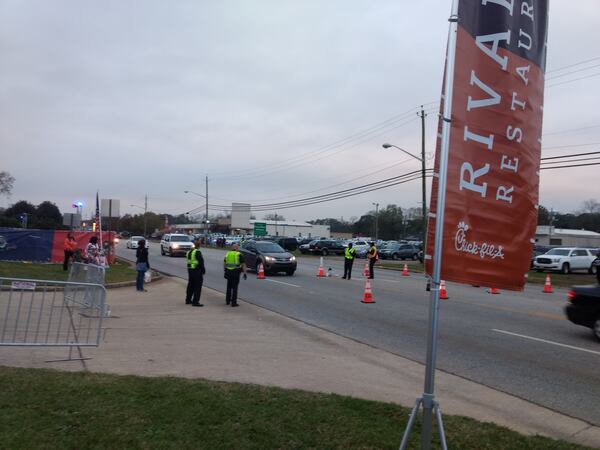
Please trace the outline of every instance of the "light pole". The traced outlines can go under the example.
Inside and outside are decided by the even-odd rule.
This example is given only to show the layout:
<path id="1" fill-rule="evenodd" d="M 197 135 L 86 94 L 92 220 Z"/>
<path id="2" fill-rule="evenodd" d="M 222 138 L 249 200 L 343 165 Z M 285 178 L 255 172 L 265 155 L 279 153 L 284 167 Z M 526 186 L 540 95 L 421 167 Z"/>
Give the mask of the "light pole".
<path id="1" fill-rule="evenodd" d="M 427 228 L 427 218 L 426 195 L 426 183 L 425 178 L 426 170 L 425 153 L 425 149 L 422 145 L 422 152 L 420 158 L 404 149 L 392 144 L 386 143 L 382 145 L 385 149 L 393 147 L 405 153 L 421 162 L 422 170 L 421 168 L 422 176 L 422 234 L 423 252 L 425 252 L 425 247 Z"/>
<path id="2" fill-rule="evenodd" d="M 208 211 L 208 177 L 206 177 L 206 195 L 203 195 L 191 190 L 185 190 L 184 193 L 188 193 L 196 195 L 200 197 L 205 198 L 206 202 L 206 208 L 204 224 L 205 235 L 205 239 L 208 239 L 208 230 L 209 226 Z"/>
<path id="3" fill-rule="evenodd" d="M 144 207 L 138 206 L 140 205 L 131 204 L 130 207 L 136 207 L 144 210 L 143 222 L 144 224 L 144 230 L 143 234 L 145 239 L 147 236 L 147 194 L 145 197 L 145 205 Z"/>
<path id="4" fill-rule="evenodd" d="M 371 203 L 376 207 L 375 220 L 375 241 L 379 240 L 378 239 L 378 211 L 379 203 Z"/>

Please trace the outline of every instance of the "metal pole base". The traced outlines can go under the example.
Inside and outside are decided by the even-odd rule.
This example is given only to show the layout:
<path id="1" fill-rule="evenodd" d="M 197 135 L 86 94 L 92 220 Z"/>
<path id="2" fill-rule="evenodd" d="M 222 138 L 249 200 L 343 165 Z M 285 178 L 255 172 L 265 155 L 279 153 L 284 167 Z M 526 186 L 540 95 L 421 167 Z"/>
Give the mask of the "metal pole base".
<path id="1" fill-rule="evenodd" d="M 411 432 L 419 412 L 419 409 L 423 404 L 425 398 L 421 397 L 417 399 L 409 417 L 409 419 L 400 445 L 399 450 L 405 450 L 407 446 L 409 438 Z M 447 446 L 441 411 L 437 401 L 433 400 L 433 407 L 438 427 L 440 438 L 440 443 L 442 450 L 447 450 Z M 430 444 L 429 446 L 426 448 L 430 448 Z"/>
<path id="2" fill-rule="evenodd" d="M 46 363 L 58 362 L 62 362 L 81 361 L 83 366 L 86 371 L 87 367 L 84 361 L 92 359 L 91 357 L 84 357 L 81 349 L 78 345 L 77 348 L 79 354 L 79 358 L 72 358 L 73 346 L 69 347 L 69 351 L 68 358 L 62 359 L 49 360 L 45 360 Z"/>

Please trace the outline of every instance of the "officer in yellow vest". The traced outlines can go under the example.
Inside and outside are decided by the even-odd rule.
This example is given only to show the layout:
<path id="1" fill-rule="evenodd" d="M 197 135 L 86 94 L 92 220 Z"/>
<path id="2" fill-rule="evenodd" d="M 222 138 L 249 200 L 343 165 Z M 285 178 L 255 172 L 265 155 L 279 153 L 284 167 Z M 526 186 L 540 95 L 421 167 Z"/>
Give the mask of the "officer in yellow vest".
<path id="1" fill-rule="evenodd" d="M 239 248 L 238 244 L 233 244 L 231 251 L 227 252 L 224 259 L 224 275 L 227 280 L 226 295 L 226 304 L 235 307 L 239 306 L 237 300 L 238 287 L 242 271 L 244 279 L 246 279 L 246 266 L 243 259 L 243 255 L 239 252 Z"/>
<path id="2" fill-rule="evenodd" d="M 371 242 L 370 244 L 371 246 L 368 252 L 367 256 L 369 260 L 369 277 L 367 278 L 373 279 L 374 277 L 374 265 L 379 258 L 378 257 L 378 250 L 377 250 L 375 242 Z"/>
<path id="3" fill-rule="evenodd" d="M 186 299 L 185 303 L 197 307 L 201 307 L 204 305 L 200 303 L 200 298 L 203 281 L 203 276 L 205 273 L 205 266 L 202 254 L 199 249 L 200 244 L 200 240 L 195 240 L 193 249 L 187 252 L 186 257 L 188 272 L 188 282 L 186 292 Z"/>
<path id="4" fill-rule="evenodd" d="M 344 254 L 344 272 L 343 279 L 351 280 L 351 275 L 353 263 L 355 258 L 356 251 L 353 247 L 353 243 L 348 243 L 348 245 L 345 249 Z"/>

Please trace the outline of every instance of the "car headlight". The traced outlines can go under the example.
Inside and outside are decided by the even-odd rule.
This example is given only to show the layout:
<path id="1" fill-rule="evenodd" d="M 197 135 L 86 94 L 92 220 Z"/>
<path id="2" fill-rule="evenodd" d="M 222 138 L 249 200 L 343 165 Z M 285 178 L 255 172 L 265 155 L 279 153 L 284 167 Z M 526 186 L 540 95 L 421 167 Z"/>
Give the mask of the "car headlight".
<path id="1" fill-rule="evenodd" d="M 173 248 L 179 248 L 179 245 L 177 244 L 173 244 Z"/>
<path id="2" fill-rule="evenodd" d="M 265 260 L 268 262 L 271 262 L 275 260 L 275 258 L 269 256 L 265 256 Z"/>
<path id="3" fill-rule="evenodd" d="M 117 244 L 119 243 L 119 238 L 114 238 L 114 243 Z"/>
<path id="4" fill-rule="evenodd" d="M 296 261 L 296 257 L 295 256 L 291 256 L 290 261 Z"/>
<path id="5" fill-rule="evenodd" d="M 559 262 L 560 260 L 560 258 L 554 258 L 551 260 L 555 263 Z"/>

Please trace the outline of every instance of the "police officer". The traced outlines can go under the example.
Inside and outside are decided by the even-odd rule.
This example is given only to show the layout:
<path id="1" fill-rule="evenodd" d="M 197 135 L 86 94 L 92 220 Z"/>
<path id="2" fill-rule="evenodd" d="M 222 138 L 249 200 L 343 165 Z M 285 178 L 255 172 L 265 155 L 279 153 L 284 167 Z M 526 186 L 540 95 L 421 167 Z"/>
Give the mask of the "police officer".
<path id="1" fill-rule="evenodd" d="M 203 276 L 205 273 L 205 266 L 202 254 L 199 249 L 200 244 L 200 240 L 195 240 L 193 249 L 187 252 L 186 257 L 188 272 L 188 282 L 186 292 L 186 303 L 196 307 L 201 307 L 204 305 L 200 303 L 200 298 L 203 281 Z"/>
<path id="2" fill-rule="evenodd" d="M 370 244 L 371 246 L 367 255 L 369 259 L 369 277 L 367 278 L 373 279 L 374 277 L 374 265 L 378 258 L 378 251 L 376 247 L 375 242 L 371 242 Z"/>
<path id="3" fill-rule="evenodd" d="M 239 247 L 237 243 L 232 244 L 232 250 L 226 253 L 224 260 L 224 275 L 227 280 L 226 295 L 226 304 L 235 307 L 239 306 L 237 300 L 238 287 L 240 279 L 240 274 L 243 272 L 244 281 L 247 279 L 246 270 L 246 266 L 244 262 L 242 254 L 238 251 Z"/>
<path id="4" fill-rule="evenodd" d="M 344 272 L 343 279 L 351 280 L 351 275 L 353 263 L 355 258 L 356 251 L 353 247 L 353 243 L 349 243 L 347 248 L 345 248 L 344 255 Z"/>

